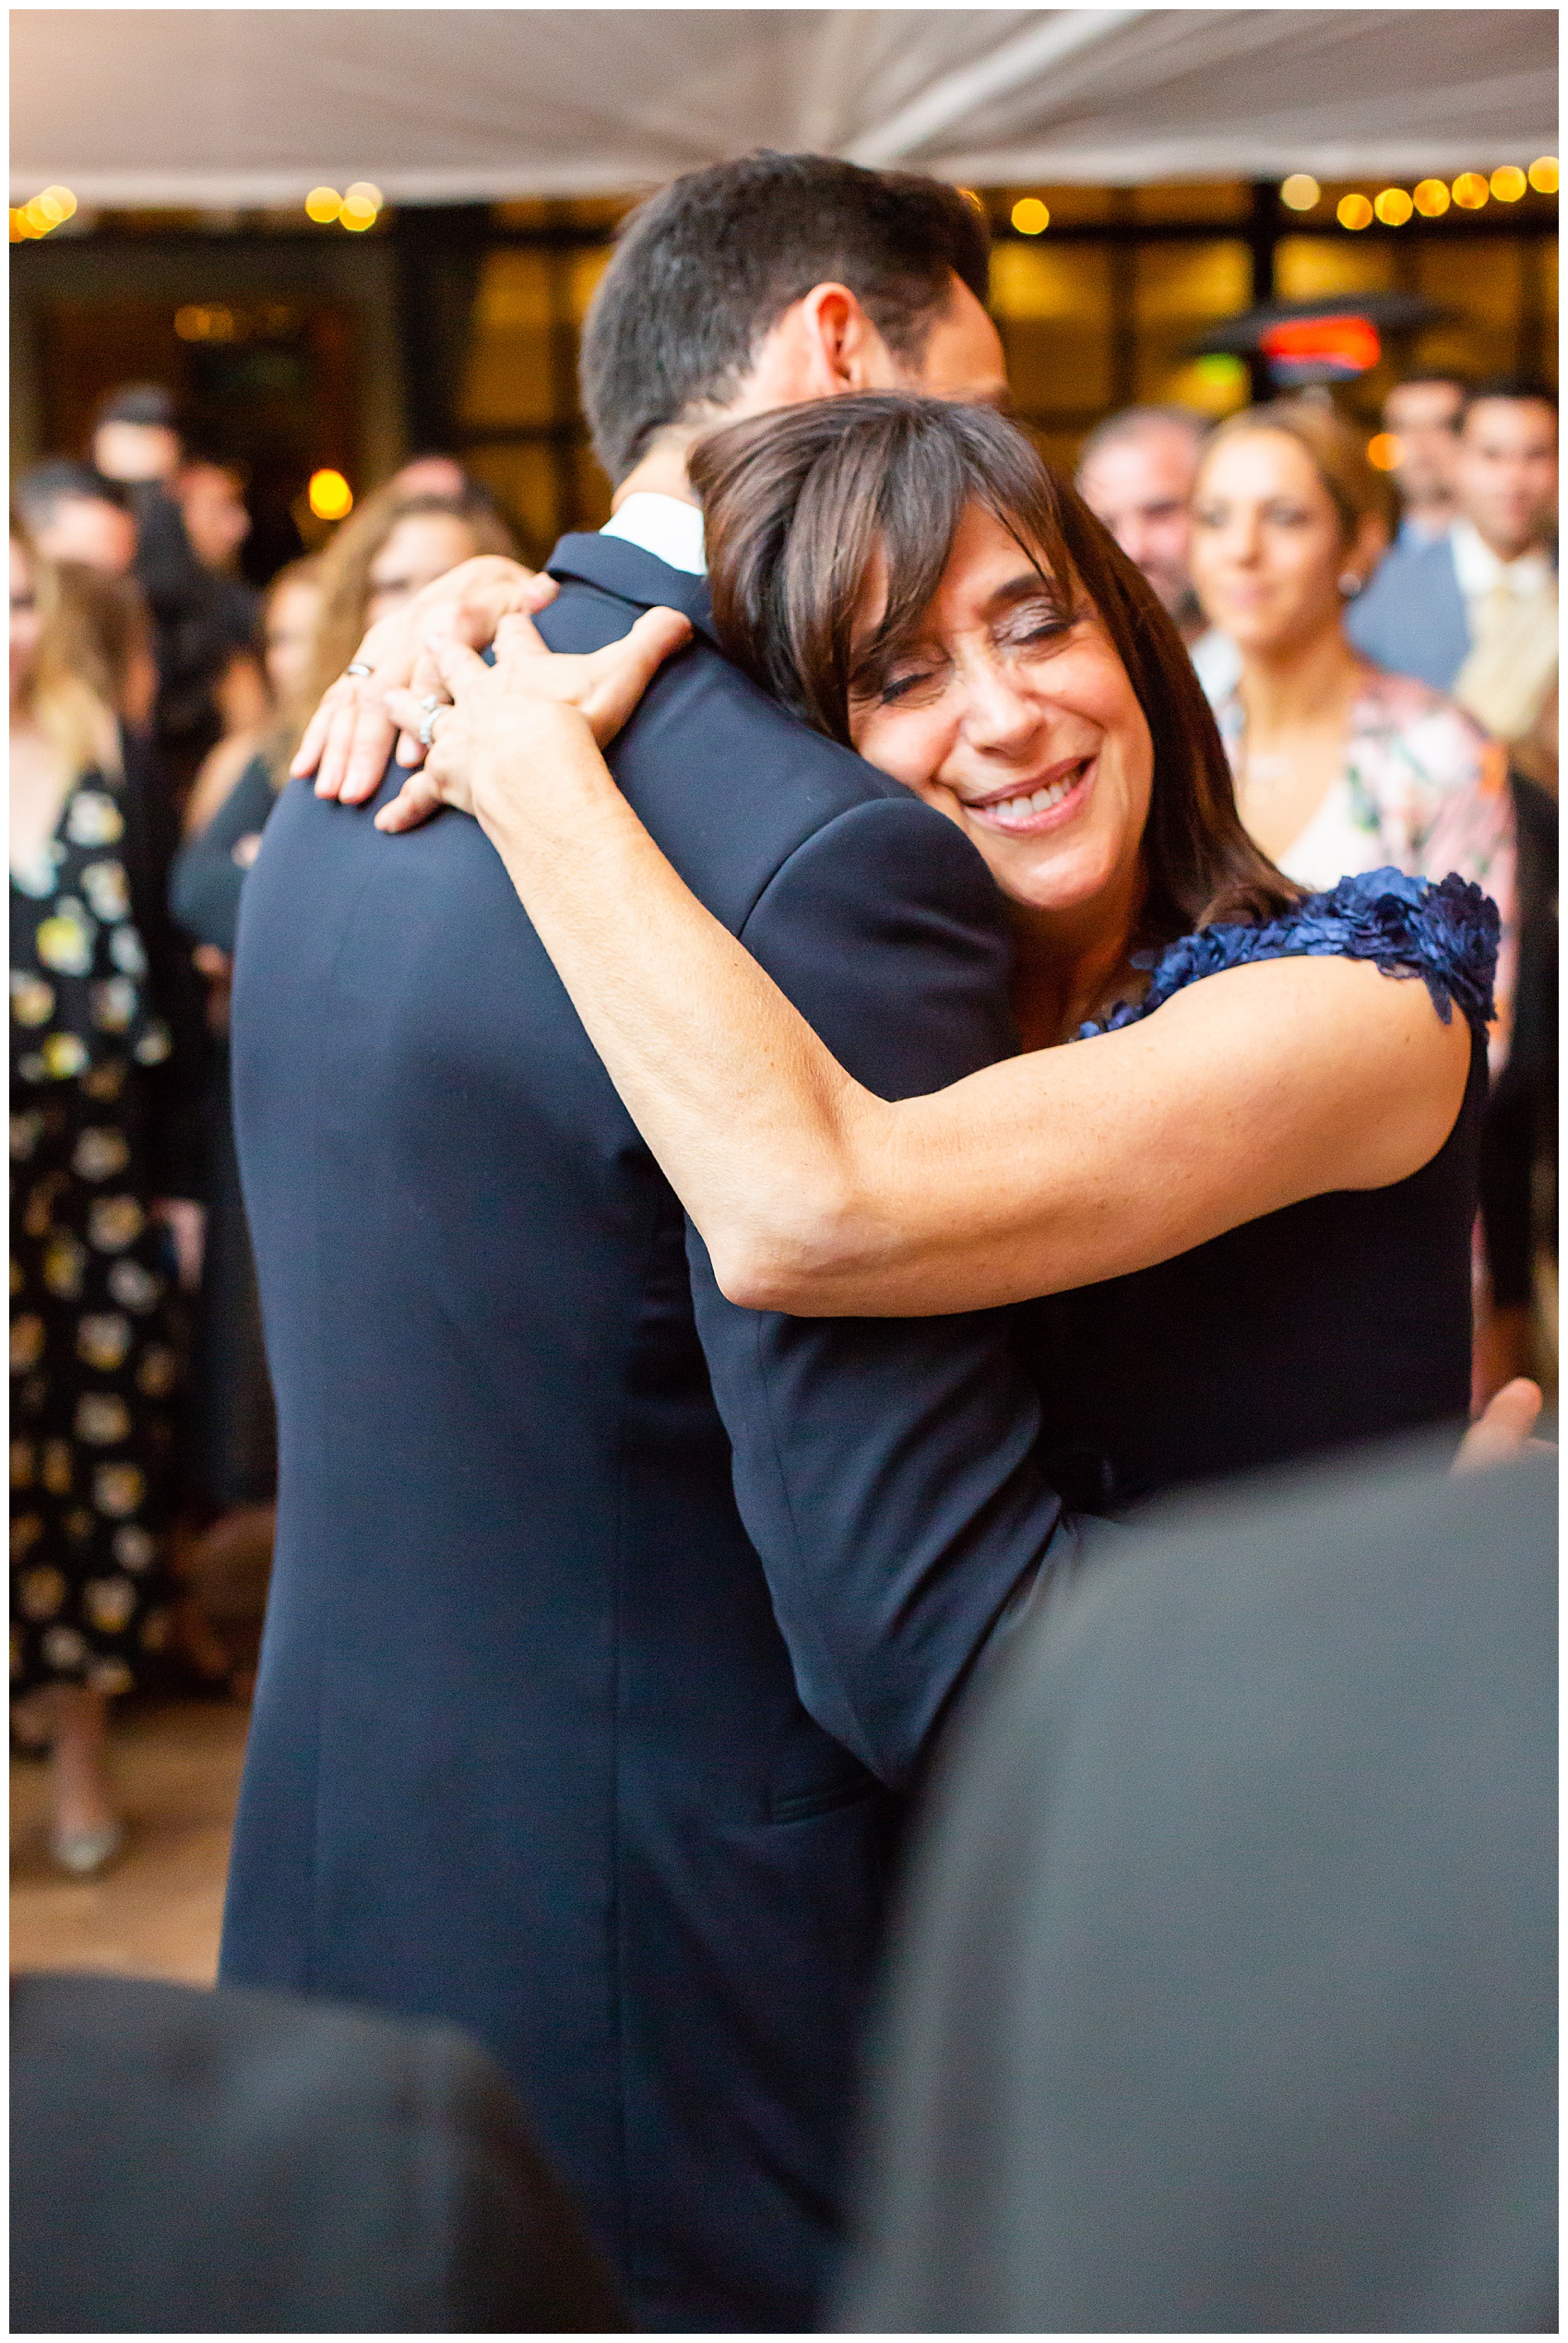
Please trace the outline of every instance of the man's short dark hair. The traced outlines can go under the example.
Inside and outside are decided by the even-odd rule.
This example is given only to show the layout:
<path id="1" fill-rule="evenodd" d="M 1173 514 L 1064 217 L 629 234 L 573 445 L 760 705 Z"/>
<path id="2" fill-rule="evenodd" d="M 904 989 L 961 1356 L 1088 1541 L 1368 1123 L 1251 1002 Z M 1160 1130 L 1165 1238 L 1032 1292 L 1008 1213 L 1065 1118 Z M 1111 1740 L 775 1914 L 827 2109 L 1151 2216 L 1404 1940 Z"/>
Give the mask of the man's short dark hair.
<path id="1" fill-rule="evenodd" d="M 600 461 L 617 483 L 638 461 L 655 433 L 706 404 L 722 408 L 739 389 L 762 339 L 790 305 L 821 281 L 840 281 L 853 291 L 897 359 L 918 365 L 931 323 L 950 298 L 954 275 L 983 303 L 988 291 L 989 229 L 976 208 L 953 185 L 913 173 L 875 171 L 825 157 L 766 151 L 684 174 L 640 207 L 627 221 L 588 312 L 579 361 L 583 399 Z"/>
<path id="2" fill-rule="evenodd" d="M 89 501 L 109 504 L 123 511 L 129 508 L 122 489 L 88 464 L 70 458 L 53 458 L 41 463 L 17 479 L 13 501 L 30 531 L 48 527 L 59 507 L 65 503 Z"/>
<path id="3" fill-rule="evenodd" d="M 1543 405 L 1555 417 L 1558 411 L 1558 394 L 1555 388 L 1538 379 L 1520 375 L 1499 375 L 1466 387 L 1460 420 L 1461 429 L 1473 407 L 1483 402 L 1499 401 Z"/>
<path id="4" fill-rule="evenodd" d="M 94 428 L 114 422 L 178 432 L 180 427 L 178 406 L 173 395 L 163 386 L 148 383 L 123 385 L 106 394 L 97 409 Z"/>

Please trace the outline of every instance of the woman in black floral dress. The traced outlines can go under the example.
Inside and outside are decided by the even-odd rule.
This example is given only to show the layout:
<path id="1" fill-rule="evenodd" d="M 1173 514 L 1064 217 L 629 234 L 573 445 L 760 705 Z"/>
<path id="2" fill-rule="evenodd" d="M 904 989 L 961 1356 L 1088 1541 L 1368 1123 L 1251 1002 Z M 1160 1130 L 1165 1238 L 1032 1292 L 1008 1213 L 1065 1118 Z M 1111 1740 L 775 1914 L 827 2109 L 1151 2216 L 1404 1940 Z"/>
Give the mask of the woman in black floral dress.
<path id="1" fill-rule="evenodd" d="M 122 1839 L 103 1766 L 108 1699 L 135 1684 L 141 1662 L 166 1640 L 172 1595 L 164 1530 L 179 1351 L 172 1338 L 166 1200 L 193 1195 L 192 1092 L 200 994 L 165 911 L 161 801 L 136 741 L 122 737 L 103 693 L 90 643 L 57 576 L 13 535 L 11 547 L 12 1523 L 12 1697 L 46 1690 L 53 1751 L 52 1843 L 57 1861 L 77 1873 L 101 1868 Z"/>

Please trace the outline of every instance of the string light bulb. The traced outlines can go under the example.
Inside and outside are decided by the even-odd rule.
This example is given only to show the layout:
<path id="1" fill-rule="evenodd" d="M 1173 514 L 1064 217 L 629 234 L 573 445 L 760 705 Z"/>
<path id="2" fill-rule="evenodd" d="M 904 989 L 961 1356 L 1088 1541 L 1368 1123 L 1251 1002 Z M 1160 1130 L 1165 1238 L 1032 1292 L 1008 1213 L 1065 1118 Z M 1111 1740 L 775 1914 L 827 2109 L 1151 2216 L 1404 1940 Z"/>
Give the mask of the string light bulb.
<path id="1" fill-rule="evenodd" d="M 329 225 L 337 220 L 342 208 L 343 198 L 335 188 L 323 184 L 313 188 L 305 198 L 304 208 L 309 218 L 317 224 Z"/>
<path id="2" fill-rule="evenodd" d="M 1556 194 L 1559 189 L 1559 161 L 1554 155 L 1538 158 L 1529 166 L 1527 175 L 1529 185 L 1538 193 L 1548 195 Z"/>
<path id="3" fill-rule="evenodd" d="M 1386 226 L 1402 226 L 1410 219 L 1413 208 L 1411 196 L 1403 188 L 1390 187 L 1380 192 L 1372 206 L 1378 221 Z"/>
<path id="4" fill-rule="evenodd" d="M 1363 193 L 1350 193 L 1342 197 L 1336 208 L 1336 217 L 1341 226 L 1351 232 L 1359 232 L 1370 225 L 1374 216 L 1373 207 Z"/>
<path id="5" fill-rule="evenodd" d="M 1322 190 L 1317 181 L 1311 173 L 1298 172 L 1286 177 L 1279 189 L 1281 203 L 1294 211 L 1309 211 L 1320 201 Z"/>
<path id="6" fill-rule="evenodd" d="M 1479 210 L 1489 200 L 1491 190 L 1488 179 L 1479 172 L 1472 172 L 1460 174 L 1452 184 L 1453 200 L 1464 209 Z"/>
<path id="7" fill-rule="evenodd" d="M 1051 215 L 1048 207 L 1038 197 L 1025 196 L 1014 204 L 1011 213 L 1012 225 L 1019 233 L 1032 236 L 1043 232 L 1050 225 Z"/>
<path id="8" fill-rule="evenodd" d="M 354 500 L 352 492 L 344 475 L 333 469 L 324 468 L 313 473 L 308 482 L 307 496 L 310 511 L 316 518 L 328 521 L 341 520 L 352 508 Z"/>
<path id="9" fill-rule="evenodd" d="M 1416 209 L 1425 218 L 1434 219 L 1443 217 L 1450 207 L 1451 199 L 1447 184 L 1440 179 L 1427 178 L 1419 183 L 1413 192 L 1413 201 Z"/>
<path id="10" fill-rule="evenodd" d="M 1500 167 L 1492 172 L 1490 184 L 1492 196 L 1501 201 L 1512 203 L 1520 200 L 1526 194 L 1528 183 L 1525 172 L 1513 164 Z"/>

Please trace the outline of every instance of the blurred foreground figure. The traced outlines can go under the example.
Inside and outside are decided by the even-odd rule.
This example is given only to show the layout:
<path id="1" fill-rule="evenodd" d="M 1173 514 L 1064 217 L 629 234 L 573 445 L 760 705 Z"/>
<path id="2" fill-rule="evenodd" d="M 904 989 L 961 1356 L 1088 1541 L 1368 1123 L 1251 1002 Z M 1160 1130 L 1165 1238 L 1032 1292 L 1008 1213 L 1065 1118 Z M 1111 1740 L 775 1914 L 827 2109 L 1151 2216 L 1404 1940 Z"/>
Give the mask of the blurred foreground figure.
<path id="1" fill-rule="evenodd" d="M 1455 1480 L 1435 1450 L 1175 1510 L 1040 1613 L 961 1743 L 920 1867 L 882 2054 L 865 2230 L 843 2318 L 854 2331 L 1511 2331 L 1555 2328 L 1555 1457 L 1539 1455 Z"/>
<path id="2" fill-rule="evenodd" d="M 493 2064 L 458 2033 L 250 1992 L 214 1992 L 148 1980 L 43 1974 L 18 1979 L 12 1988 L 11 2326 L 21 2333 L 617 2331 L 624 2323 L 570 2202 L 539 2160 Z"/>

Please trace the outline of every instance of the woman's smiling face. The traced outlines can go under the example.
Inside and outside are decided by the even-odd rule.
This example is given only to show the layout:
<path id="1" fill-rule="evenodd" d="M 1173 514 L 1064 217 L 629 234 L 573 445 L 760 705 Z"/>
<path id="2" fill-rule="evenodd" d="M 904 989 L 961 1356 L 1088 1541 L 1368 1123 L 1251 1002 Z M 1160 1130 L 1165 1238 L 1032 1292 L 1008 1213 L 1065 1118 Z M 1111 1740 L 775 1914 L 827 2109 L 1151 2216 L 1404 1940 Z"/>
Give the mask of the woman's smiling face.
<path id="1" fill-rule="evenodd" d="M 972 504 L 960 523 L 942 582 L 913 644 L 864 693 L 852 696 L 850 730 L 858 752 L 959 825 L 980 850 L 1003 891 L 1019 904 L 1048 913 L 1077 910 L 1108 891 L 1122 900 L 1138 868 L 1152 786 L 1153 753 L 1148 723 L 1110 636 L 1075 579 L 1066 582 L 1075 601 L 1064 609 L 1063 590 L 1034 568 L 1016 537 L 987 509 Z"/>

